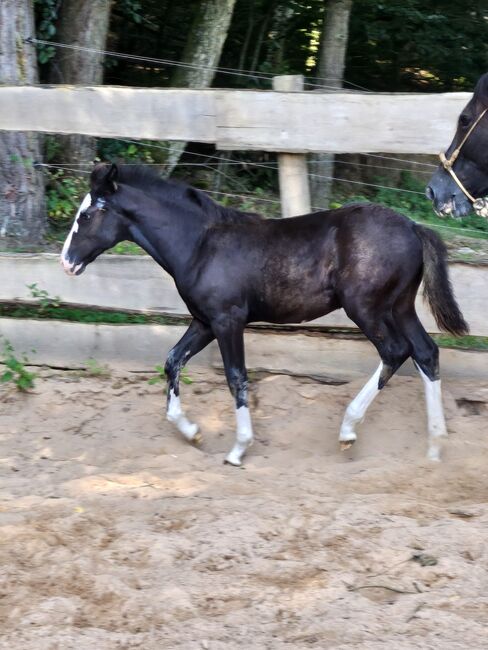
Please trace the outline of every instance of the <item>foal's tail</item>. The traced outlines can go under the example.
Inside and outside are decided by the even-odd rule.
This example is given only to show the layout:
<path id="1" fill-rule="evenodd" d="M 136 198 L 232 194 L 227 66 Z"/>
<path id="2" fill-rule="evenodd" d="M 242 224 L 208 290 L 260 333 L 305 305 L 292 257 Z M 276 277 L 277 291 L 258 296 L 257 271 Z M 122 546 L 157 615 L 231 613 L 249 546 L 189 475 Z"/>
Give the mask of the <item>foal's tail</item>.
<path id="1" fill-rule="evenodd" d="M 437 324 L 441 330 L 446 331 L 458 336 L 464 335 L 469 332 L 469 327 L 464 318 L 456 301 L 448 274 L 447 259 L 447 250 L 441 238 L 434 231 L 416 224 L 415 229 L 422 243 L 424 268 L 423 272 L 424 288 L 424 295 L 428 302 Z"/>

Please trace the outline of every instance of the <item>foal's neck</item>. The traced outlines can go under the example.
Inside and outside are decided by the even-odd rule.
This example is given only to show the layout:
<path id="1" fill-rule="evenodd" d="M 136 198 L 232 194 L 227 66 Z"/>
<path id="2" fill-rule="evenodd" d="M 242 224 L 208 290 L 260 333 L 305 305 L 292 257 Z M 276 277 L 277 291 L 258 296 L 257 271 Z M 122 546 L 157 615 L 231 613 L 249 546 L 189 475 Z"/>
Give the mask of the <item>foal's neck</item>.
<path id="1" fill-rule="evenodd" d="M 132 240 L 140 246 L 161 266 L 173 277 L 186 268 L 191 262 L 193 254 L 205 231 L 210 224 L 210 220 L 197 205 L 189 209 L 185 204 L 181 205 L 175 197 L 156 196 L 144 193 L 131 187 L 127 187 L 127 211 L 130 216 L 130 222 L 129 230 Z"/>

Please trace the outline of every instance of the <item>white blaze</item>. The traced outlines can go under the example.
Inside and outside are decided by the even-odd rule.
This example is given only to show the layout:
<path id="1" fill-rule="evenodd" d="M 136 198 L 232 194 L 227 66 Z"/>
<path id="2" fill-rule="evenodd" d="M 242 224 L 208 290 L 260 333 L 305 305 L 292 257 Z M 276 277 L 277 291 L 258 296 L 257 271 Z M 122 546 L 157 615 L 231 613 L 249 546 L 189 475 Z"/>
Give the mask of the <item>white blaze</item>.
<path id="1" fill-rule="evenodd" d="M 68 252 L 70 247 L 73 234 L 77 232 L 79 228 L 78 220 L 81 214 L 91 206 L 92 200 L 91 195 L 89 192 L 84 198 L 76 214 L 72 228 L 65 241 L 61 254 L 61 263 L 66 272 L 71 275 L 75 273 L 79 266 L 79 264 L 74 270 L 68 256 Z"/>

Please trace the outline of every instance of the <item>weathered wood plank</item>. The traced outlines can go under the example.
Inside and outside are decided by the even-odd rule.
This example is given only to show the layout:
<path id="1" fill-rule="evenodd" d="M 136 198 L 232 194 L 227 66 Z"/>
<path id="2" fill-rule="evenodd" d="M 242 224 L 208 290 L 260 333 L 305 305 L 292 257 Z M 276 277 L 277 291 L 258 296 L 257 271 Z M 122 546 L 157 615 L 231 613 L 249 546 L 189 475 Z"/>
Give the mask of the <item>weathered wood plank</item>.
<path id="1" fill-rule="evenodd" d="M 445 148 L 450 141 L 458 115 L 470 97 L 469 93 L 431 94 L 316 93 L 312 92 L 282 93 L 234 91 L 222 93 L 217 104 L 217 147 L 221 149 L 247 149 L 277 151 L 286 151 L 294 153 L 327 151 L 337 153 L 386 152 L 395 153 L 417 153 L 434 154 Z"/>
<path id="2" fill-rule="evenodd" d="M 159 140 L 192 140 L 204 142 L 215 142 L 215 91 L 170 89 L 140 89 L 104 86 L 92 87 L 58 86 L 24 86 L 12 87 L 0 87 L 0 130 L 36 131 L 58 133 L 78 133 L 102 137 L 124 137 Z"/>
<path id="3" fill-rule="evenodd" d="M 435 153 L 446 147 L 451 138 L 457 116 L 470 97 L 469 93 L 427 94 L 330 93 L 224 90 L 154 89 L 140 89 L 104 86 L 86 88 L 63 86 L 42 87 L 18 86 L 2 86 L 0 90 L 0 130 L 38 131 L 60 133 L 79 133 L 102 137 L 122 137 L 213 142 L 221 149 L 247 149 L 294 153 L 327 151 L 337 153 L 352 152 Z"/>
<path id="4" fill-rule="evenodd" d="M 30 299 L 31 295 L 26 285 L 37 282 L 40 289 L 46 289 L 51 296 L 59 295 L 65 302 L 114 308 L 157 312 L 178 315 L 189 315 L 186 306 L 179 295 L 172 279 L 151 258 L 144 256 L 102 256 L 86 270 L 82 276 L 75 278 L 63 274 L 56 255 L 0 254 L 0 300 Z M 466 319 L 470 325 L 472 335 L 488 336 L 488 302 L 485 297 L 488 283 L 488 266 L 478 267 L 466 264 L 452 263 L 449 268 L 455 292 Z M 311 323 L 332 327 L 356 327 L 341 309 Z M 439 331 L 427 306 L 419 294 L 417 301 L 417 310 L 424 325 L 429 332 Z"/>

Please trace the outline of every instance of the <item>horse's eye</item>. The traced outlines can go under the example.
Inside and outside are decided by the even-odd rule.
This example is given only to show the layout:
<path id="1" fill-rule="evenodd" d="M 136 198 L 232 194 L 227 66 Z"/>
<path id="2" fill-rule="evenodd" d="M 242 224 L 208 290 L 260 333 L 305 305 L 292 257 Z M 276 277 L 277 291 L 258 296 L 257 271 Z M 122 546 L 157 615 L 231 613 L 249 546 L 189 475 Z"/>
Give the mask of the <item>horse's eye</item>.
<path id="1" fill-rule="evenodd" d="M 100 211 L 105 211 L 106 209 L 106 200 L 103 198 L 98 198 L 95 203 L 95 208 Z"/>
<path id="2" fill-rule="evenodd" d="M 471 121 L 469 116 L 465 114 L 461 114 L 459 118 L 459 122 L 462 127 L 467 127 Z"/>

